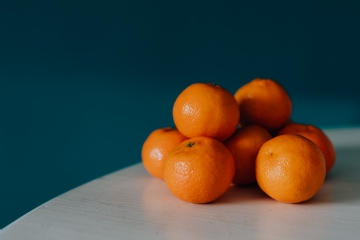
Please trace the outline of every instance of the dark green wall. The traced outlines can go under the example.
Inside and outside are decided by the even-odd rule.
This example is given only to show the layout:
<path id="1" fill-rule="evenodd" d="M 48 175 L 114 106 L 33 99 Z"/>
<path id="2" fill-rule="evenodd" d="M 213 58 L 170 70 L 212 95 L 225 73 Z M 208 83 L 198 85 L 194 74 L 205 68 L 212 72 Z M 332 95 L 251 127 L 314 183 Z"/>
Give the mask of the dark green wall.
<path id="1" fill-rule="evenodd" d="M 172 105 L 178 93 L 193 82 L 215 82 L 234 93 L 238 87 L 256 77 L 275 78 L 284 85 L 292 97 L 294 105 L 293 120 L 312 123 L 321 127 L 360 126 L 359 41 L 360 1 L 267 1 L 263 0 L 251 1 L 114 1 L 70 1 L 0 0 L 0 228 L 48 200 L 87 181 L 141 161 L 140 156 L 141 145 L 149 133 L 156 128 L 173 125 L 171 113 Z"/>

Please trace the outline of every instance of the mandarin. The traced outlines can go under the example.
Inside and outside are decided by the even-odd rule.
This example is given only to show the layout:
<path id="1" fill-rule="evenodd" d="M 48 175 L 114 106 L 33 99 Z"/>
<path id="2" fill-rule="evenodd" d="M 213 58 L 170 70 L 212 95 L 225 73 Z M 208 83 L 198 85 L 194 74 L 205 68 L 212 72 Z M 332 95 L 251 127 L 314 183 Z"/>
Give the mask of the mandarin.
<path id="1" fill-rule="evenodd" d="M 326 173 L 328 173 L 333 167 L 335 163 L 336 159 L 336 152 L 334 147 L 331 141 L 325 133 L 319 128 L 313 125 L 309 124 L 304 124 L 300 123 L 290 122 L 283 127 L 278 133 L 277 135 L 290 134 L 298 134 L 303 136 L 309 139 L 315 143 L 319 147 L 323 154 L 325 159 L 326 165 Z"/>
<path id="2" fill-rule="evenodd" d="M 255 161 L 259 150 L 264 143 L 272 138 L 272 137 L 268 131 L 261 127 L 256 125 L 250 125 L 240 128 L 228 139 L 224 143 L 226 147 L 228 147 L 234 158 L 235 164 L 235 175 L 232 183 L 239 185 L 248 184 L 252 183 L 256 181 L 255 174 Z"/>
<path id="3" fill-rule="evenodd" d="M 239 123 L 239 108 L 233 95 L 229 91 L 218 85 L 206 83 L 194 83 L 182 91 L 177 97 L 173 106 L 173 117 L 175 125 L 182 134 L 190 138 L 201 136 L 211 137 L 221 141 L 223 141 L 230 137 L 235 131 Z"/>
<path id="4" fill-rule="evenodd" d="M 157 129 L 150 133 L 144 142 L 142 148 L 141 152 L 142 162 L 145 168 L 151 175 L 161 179 L 163 179 L 163 173 L 166 159 L 168 154 L 174 147 L 182 142 L 187 139 L 187 138 L 180 133 L 177 129 L 169 127 L 165 127 L 163 128 Z"/>
<path id="5" fill-rule="evenodd" d="M 235 163 L 232 155 L 223 143 L 215 139 L 207 137 L 196 137 L 184 141 L 174 148 L 168 155 L 164 171 L 164 179 L 166 184 L 172 193 L 177 197 L 182 200 L 193 203 L 207 203 L 215 200 L 228 190 L 233 179 L 235 171 Z"/>
<path id="6" fill-rule="evenodd" d="M 272 133 L 284 125 L 290 118 L 292 111 L 292 102 L 289 95 L 282 85 L 273 79 L 256 78 L 238 89 L 234 95 L 239 105 L 241 117 L 240 122 L 242 126 L 254 124 L 263 127 Z"/>
<path id="7" fill-rule="evenodd" d="M 255 166 L 256 178 L 258 184 L 265 193 L 272 198 L 278 201 L 286 203 L 299 203 L 310 199 L 316 194 L 324 183 L 326 172 L 325 159 L 320 149 L 310 140 L 300 135 L 294 134 L 288 134 L 275 137 L 263 144 L 258 153 Z"/>

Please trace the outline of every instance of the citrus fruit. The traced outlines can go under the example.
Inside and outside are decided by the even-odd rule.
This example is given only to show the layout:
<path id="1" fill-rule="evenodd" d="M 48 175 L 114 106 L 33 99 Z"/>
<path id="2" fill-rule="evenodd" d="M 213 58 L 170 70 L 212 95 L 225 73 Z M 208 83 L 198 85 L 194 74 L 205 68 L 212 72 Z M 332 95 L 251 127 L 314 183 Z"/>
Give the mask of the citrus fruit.
<path id="1" fill-rule="evenodd" d="M 284 125 L 290 118 L 292 111 L 292 102 L 289 95 L 282 85 L 273 79 L 256 78 L 239 88 L 234 95 L 239 105 L 241 117 L 240 122 L 242 126 L 251 125 L 251 124 L 258 125 L 263 127 L 272 133 Z"/>
<path id="2" fill-rule="evenodd" d="M 314 196 L 323 185 L 326 173 L 325 159 L 320 149 L 310 140 L 300 135 L 294 134 L 288 134 L 275 137 L 263 144 L 258 153 L 255 166 L 256 178 L 258 184 L 265 193 L 272 198 L 281 202 L 290 203 L 298 203 L 308 200 Z"/>
<path id="3" fill-rule="evenodd" d="M 256 125 L 250 125 L 240 128 L 228 139 L 224 143 L 226 147 L 228 147 L 234 158 L 235 164 L 235 175 L 232 183 L 239 185 L 248 184 L 252 183 L 256 181 L 255 174 L 255 161 L 259 150 L 264 143 L 272 138 L 272 137 L 268 131 L 261 127 Z"/>
<path id="4" fill-rule="evenodd" d="M 175 125 L 182 134 L 190 138 L 201 136 L 211 137 L 221 141 L 223 141 L 231 136 L 236 129 L 239 123 L 239 108 L 233 95 L 229 91 L 218 85 L 207 83 L 194 83 L 183 90 L 176 99 L 173 106 L 173 117 Z"/>
<path id="5" fill-rule="evenodd" d="M 146 170 L 152 175 L 158 178 L 163 179 L 163 173 L 166 159 L 169 152 L 177 145 L 183 141 L 188 139 L 180 133 L 177 129 L 169 127 L 162 128 L 157 129 L 150 133 L 146 140 L 144 141 L 141 152 L 142 162 Z"/>
<path id="6" fill-rule="evenodd" d="M 283 127 L 278 133 L 278 135 L 289 134 L 298 134 L 303 136 L 309 139 L 315 143 L 319 147 L 323 154 L 325 159 L 326 165 L 326 172 L 328 173 L 333 167 L 335 163 L 336 159 L 336 152 L 334 147 L 331 141 L 325 133 L 319 128 L 313 125 L 309 124 L 305 124 L 290 122 Z"/>
<path id="7" fill-rule="evenodd" d="M 222 195 L 229 188 L 234 176 L 235 166 L 233 156 L 223 143 L 215 139 L 207 137 L 196 137 L 184 141 L 174 148 L 168 155 L 164 171 L 164 179 L 166 184 L 172 193 L 177 197 L 182 200 L 193 203 L 205 203 L 213 201 Z"/>

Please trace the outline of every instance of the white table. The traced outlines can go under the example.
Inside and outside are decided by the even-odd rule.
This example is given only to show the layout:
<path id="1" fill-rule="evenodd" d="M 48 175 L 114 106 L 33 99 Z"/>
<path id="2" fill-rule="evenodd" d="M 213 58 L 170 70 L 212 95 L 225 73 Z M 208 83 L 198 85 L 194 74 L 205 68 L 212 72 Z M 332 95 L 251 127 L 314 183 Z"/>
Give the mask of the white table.
<path id="1" fill-rule="evenodd" d="M 256 187 L 249 187 L 243 188 L 231 187 L 228 192 L 215 202 L 208 204 L 193 204 L 184 202 L 174 197 L 169 191 L 163 181 L 153 178 L 146 172 L 141 164 L 135 165 L 92 181 L 63 194 L 47 202 L 25 215 L 2 230 L 0 240 L 13 240 L 32 239 L 37 240 L 68 239 L 97 239 L 101 240 L 114 239 L 272 239 L 360 239 L 360 129 L 326 130 L 337 149 L 338 158 L 334 169 L 328 176 L 322 188 L 314 198 L 306 203 L 296 204 L 288 204 L 276 202 L 265 195 Z M 138 152 L 133 155 L 138 156 Z"/>

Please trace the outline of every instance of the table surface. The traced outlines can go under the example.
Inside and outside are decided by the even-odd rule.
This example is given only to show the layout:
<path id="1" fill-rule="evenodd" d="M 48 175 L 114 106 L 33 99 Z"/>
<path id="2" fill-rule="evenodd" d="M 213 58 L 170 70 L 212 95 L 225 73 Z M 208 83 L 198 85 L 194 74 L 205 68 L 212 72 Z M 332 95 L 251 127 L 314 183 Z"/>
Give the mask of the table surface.
<path id="1" fill-rule="evenodd" d="M 310 200 L 304 203 L 296 204 L 287 204 L 278 202 L 269 198 L 257 187 L 231 187 L 228 192 L 213 203 L 205 204 L 193 204 L 181 201 L 171 194 L 163 181 L 153 178 L 146 172 L 140 163 L 94 180 L 67 192 L 43 204 L 6 227 L 0 232 L 0 239 L 4 240 L 23 239 L 49 240 L 56 239 L 97 239 L 101 240 L 114 239 L 180 239 L 218 239 L 222 238 L 261 239 L 330 239 L 359 239 L 360 227 L 360 128 L 353 129 L 337 129 L 325 130 L 337 149 L 337 161 L 335 167 L 327 177 L 323 186 L 317 194 Z"/>

